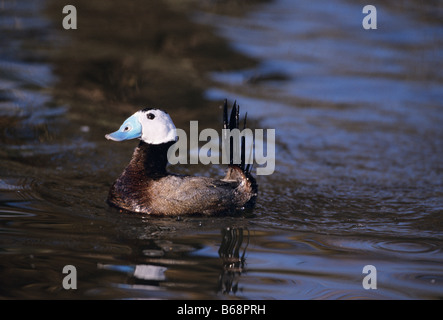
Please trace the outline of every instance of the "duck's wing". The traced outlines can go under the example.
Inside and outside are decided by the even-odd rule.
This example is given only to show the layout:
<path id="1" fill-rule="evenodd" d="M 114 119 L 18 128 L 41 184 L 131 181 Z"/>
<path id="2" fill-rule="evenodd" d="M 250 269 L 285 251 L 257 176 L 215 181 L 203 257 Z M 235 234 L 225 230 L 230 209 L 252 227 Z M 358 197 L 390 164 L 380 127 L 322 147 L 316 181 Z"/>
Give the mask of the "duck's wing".
<path id="1" fill-rule="evenodd" d="M 212 179 L 204 177 L 178 176 L 171 175 L 158 180 L 155 185 L 151 190 L 152 194 L 150 201 L 150 206 L 152 209 L 152 214 L 170 215 L 193 214 L 216 214 L 235 210 L 239 205 L 236 195 L 236 189 L 239 184 L 235 181 L 225 181 Z"/>

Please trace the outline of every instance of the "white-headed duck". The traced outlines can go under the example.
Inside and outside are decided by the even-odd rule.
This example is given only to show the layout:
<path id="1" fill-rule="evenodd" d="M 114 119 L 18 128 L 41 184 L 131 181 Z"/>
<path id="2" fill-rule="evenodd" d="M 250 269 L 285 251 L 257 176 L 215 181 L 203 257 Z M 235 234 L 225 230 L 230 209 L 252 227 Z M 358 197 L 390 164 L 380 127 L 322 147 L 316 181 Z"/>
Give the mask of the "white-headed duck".
<path id="1" fill-rule="evenodd" d="M 167 157 L 168 149 L 177 141 L 176 128 L 171 118 L 167 112 L 154 108 L 146 108 L 135 113 L 124 122 L 119 130 L 105 136 L 108 140 L 120 141 L 137 138 L 141 141 L 135 149 L 131 160 L 120 176 L 113 184 L 110 189 L 107 201 L 111 205 L 126 211 L 162 216 L 173 216 L 198 214 L 203 215 L 219 215 L 236 212 L 244 208 L 249 208 L 254 206 L 257 194 L 257 184 L 251 173 L 251 166 L 244 163 L 244 144 L 241 148 L 241 164 L 232 164 L 232 157 L 225 176 L 221 179 L 175 174 L 168 172 L 166 168 L 168 161 Z M 235 102 L 228 122 L 227 100 L 224 101 L 223 125 L 224 129 L 233 129 L 239 127 L 239 108 Z"/>

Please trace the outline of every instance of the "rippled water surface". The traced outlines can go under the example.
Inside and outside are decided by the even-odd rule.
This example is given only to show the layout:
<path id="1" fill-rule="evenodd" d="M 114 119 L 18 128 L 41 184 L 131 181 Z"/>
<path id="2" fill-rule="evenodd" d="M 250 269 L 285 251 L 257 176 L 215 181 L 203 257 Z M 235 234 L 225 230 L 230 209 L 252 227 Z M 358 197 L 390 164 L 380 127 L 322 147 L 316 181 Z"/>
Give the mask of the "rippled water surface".
<path id="1" fill-rule="evenodd" d="M 418 1 L 376 1 L 378 30 L 363 30 L 363 2 L 347 1 L 185 1 L 74 1 L 78 16 L 78 30 L 63 30 L 63 1 L 7 1 L 0 1 L 0 297 L 27 299 L 127 299 L 439 299 L 443 298 L 443 46 L 443 7 L 439 4 L 424 4 Z M 110 186 L 129 160 L 137 141 L 115 143 L 105 140 L 103 135 L 117 129 L 124 119 L 144 105 L 166 108 L 178 127 L 188 130 L 190 120 L 199 120 L 199 128 L 220 128 L 222 99 L 237 100 L 253 128 L 276 128 L 276 170 L 272 175 L 258 176 L 259 194 L 256 209 L 237 217 L 152 218 L 148 216 L 123 214 L 104 203 Z M 223 166 L 185 165 L 171 171 L 210 176 L 223 175 Z M 65 290 L 62 285 L 65 265 L 75 265 L 77 272 L 77 290 Z M 365 265 L 377 268 L 377 290 L 363 288 Z"/>

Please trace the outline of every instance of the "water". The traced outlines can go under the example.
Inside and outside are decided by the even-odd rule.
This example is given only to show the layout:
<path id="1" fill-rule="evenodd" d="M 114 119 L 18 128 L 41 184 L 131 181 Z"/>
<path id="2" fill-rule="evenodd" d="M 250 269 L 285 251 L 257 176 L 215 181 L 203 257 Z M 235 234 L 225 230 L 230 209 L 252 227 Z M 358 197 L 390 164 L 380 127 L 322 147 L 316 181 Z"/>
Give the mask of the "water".
<path id="1" fill-rule="evenodd" d="M 443 295 L 443 182 L 443 130 L 442 91 L 443 36 L 441 4 L 426 5 L 413 1 L 375 3 L 378 14 L 378 30 L 364 30 L 361 25 L 363 5 L 348 1 L 321 2 L 275 0 L 250 4 L 159 1 L 122 3 L 115 1 L 77 1 L 78 30 L 62 30 L 62 6 L 56 1 L 1 1 L 0 6 L 0 159 L 0 298 L 87 299 L 361 299 L 441 299 Z M 255 211 L 240 217 L 161 219 L 120 213 L 105 204 L 108 188 L 127 163 L 136 142 L 117 144 L 105 140 L 103 135 L 117 129 L 123 120 L 142 106 L 160 106 L 168 110 L 177 126 L 188 130 L 190 120 L 199 120 L 199 128 L 220 127 L 220 105 L 223 98 L 238 101 L 254 128 L 276 128 L 276 171 L 271 176 L 258 176 L 260 192 Z M 171 170 L 209 176 L 222 175 L 224 168 L 188 165 Z M 364 290 L 362 267 L 373 264 L 377 271 L 377 289 Z M 65 290 L 62 285 L 65 265 L 77 267 L 77 290 Z"/>

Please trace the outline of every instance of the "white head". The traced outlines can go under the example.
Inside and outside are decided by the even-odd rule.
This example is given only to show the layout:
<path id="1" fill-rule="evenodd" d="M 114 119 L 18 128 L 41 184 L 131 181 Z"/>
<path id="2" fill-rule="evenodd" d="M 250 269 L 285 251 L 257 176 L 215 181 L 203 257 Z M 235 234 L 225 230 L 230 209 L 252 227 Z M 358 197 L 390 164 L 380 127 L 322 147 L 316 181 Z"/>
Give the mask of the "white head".
<path id="1" fill-rule="evenodd" d="M 177 140 L 176 132 L 176 128 L 168 113 L 162 110 L 153 108 L 146 108 L 135 113 L 127 119 L 124 122 L 118 130 L 105 136 L 108 139 L 116 141 L 120 141 L 137 138 L 149 144 L 159 144 Z"/>

